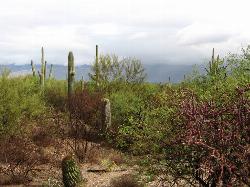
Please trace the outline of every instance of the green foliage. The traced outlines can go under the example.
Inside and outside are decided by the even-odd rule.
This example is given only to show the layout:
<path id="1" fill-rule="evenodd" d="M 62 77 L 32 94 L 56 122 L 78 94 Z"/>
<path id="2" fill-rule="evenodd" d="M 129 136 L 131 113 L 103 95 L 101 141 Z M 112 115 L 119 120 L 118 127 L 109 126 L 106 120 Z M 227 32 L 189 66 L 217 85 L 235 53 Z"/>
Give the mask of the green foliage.
<path id="1" fill-rule="evenodd" d="M 77 163 L 73 157 L 74 156 L 68 156 L 64 158 L 62 162 L 62 168 L 63 182 L 65 187 L 78 187 L 83 186 L 84 181 L 79 167 L 77 164 Z"/>
<path id="2" fill-rule="evenodd" d="M 224 61 L 218 57 L 214 59 L 214 53 L 211 61 L 208 66 L 207 73 L 202 75 L 198 70 L 184 82 L 180 84 L 167 85 L 147 84 L 121 84 L 123 83 L 115 84 L 113 82 L 111 88 L 107 90 L 107 94 L 111 102 L 112 114 L 112 127 L 111 132 L 115 137 L 113 139 L 116 146 L 125 151 L 138 155 L 150 155 L 150 158 L 155 158 L 165 164 L 170 155 L 175 155 L 175 162 L 167 162 L 168 166 L 167 170 L 172 172 L 170 168 L 175 169 L 175 173 L 179 173 L 177 177 L 192 174 L 191 165 L 195 165 L 195 156 L 191 156 L 195 151 L 188 146 L 184 145 L 174 145 L 171 141 L 183 134 L 182 119 L 177 115 L 181 105 L 184 100 L 184 96 L 187 91 L 194 92 L 198 100 L 202 102 L 206 102 L 212 100 L 216 103 L 216 107 L 220 108 L 226 104 L 232 102 L 237 94 L 234 88 L 247 86 L 250 82 L 250 48 L 243 50 L 243 55 L 229 55 Z M 202 148 L 197 153 L 203 154 Z M 190 155 L 186 157 L 180 157 L 180 155 Z M 184 161 L 188 161 L 187 165 Z M 150 166 L 151 160 L 148 164 Z"/>
<path id="3" fill-rule="evenodd" d="M 175 111 L 173 103 L 177 101 L 177 91 L 173 88 L 166 86 L 162 88 L 158 85 L 148 84 L 138 86 L 135 88 L 131 85 L 130 89 L 127 85 L 126 89 L 117 92 L 113 92 L 110 96 L 112 111 L 112 125 L 113 131 L 116 135 L 116 143 L 118 147 L 124 150 L 128 151 L 128 150 L 134 154 L 149 154 L 158 153 L 161 149 L 160 145 L 164 138 L 170 134 L 173 129 L 171 124 L 173 123 L 172 117 Z"/>
<path id="4" fill-rule="evenodd" d="M 92 73 L 89 74 L 91 80 L 95 82 L 98 82 L 98 86 L 101 86 L 101 88 L 104 88 L 112 82 L 118 82 L 137 83 L 141 83 L 145 81 L 146 75 L 145 71 L 140 60 L 139 60 L 135 58 L 125 58 L 121 60 L 115 55 L 100 55 L 97 62 L 96 60 L 92 67 Z"/>
<path id="5" fill-rule="evenodd" d="M 59 110 L 64 111 L 66 110 L 67 94 L 67 85 L 66 81 L 62 80 L 48 79 L 50 80 L 47 80 L 44 91 L 44 97 L 48 106 L 51 106 Z"/>
<path id="6" fill-rule="evenodd" d="M 17 132 L 20 128 L 20 123 L 26 119 L 33 119 L 39 116 L 43 112 L 45 105 L 42 97 L 42 93 L 40 89 L 39 85 L 36 79 L 31 76 L 23 77 L 19 77 L 13 78 L 8 75 L 9 74 L 5 69 L 0 77 L 0 134 L 11 134 Z"/>
<path id="7" fill-rule="evenodd" d="M 209 68 L 206 75 L 201 75 L 198 71 L 193 75 L 190 80 L 185 82 L 188 87 L 196 92 L 198 97 L 203 100 L 213 99 L 218 101 L 223 97 L 225 101 L 229 99 L 234 96 L 234 92 L 236 87 L 241 86 L 239 87 L 246 86 L 250 81 L 250 46 L 246 49 L 242 49 L 242 54 L 230 54 L 226 57 L 224 61 L 218 58 L 216 59 L 212 59 L 209 64 Z"/>

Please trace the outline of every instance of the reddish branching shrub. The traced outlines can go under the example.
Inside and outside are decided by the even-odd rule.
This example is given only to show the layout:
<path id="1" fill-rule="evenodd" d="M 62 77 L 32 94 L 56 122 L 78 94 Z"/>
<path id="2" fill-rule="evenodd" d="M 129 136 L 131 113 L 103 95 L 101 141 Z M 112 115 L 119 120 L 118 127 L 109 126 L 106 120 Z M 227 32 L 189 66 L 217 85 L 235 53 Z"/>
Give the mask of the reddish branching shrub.
<path id="1" fill-rule="evenodd" d="M 78 158 L 80 162 L 86 161 L 87 152 L 89 149 L 89 141 L 97 141 L 101 138 L 100 134 L 102 127 L 102 119 L 101 108 L 103 103 L 102 100 L 102 94 L 97 92 L 91 93 L 86 89 L 82 91 L 78 91 L 68 99 L 68 106 L 70 115 L 69 128 L 69 134 L 73 139 L 73 143 L 69 144 L 75 154 Z"/>
<path id="2" fill-rule="evenodd" d="M 103 96 L 101 93 L 97 92 L 91 93 L 87 90 L 86 89 L 80 92 L 77 92 L 70 98 L 68 103 L 70 112 L 72 118 L 80 120 L 85 124 L 92 128 L 98 129 L 101 128 L 101 113 L 100 108 L 102 104 L 102 100 Z"/>
<path id="3" fill-rule="evenodd" d="M 38 171 L 37 165 L 39 165 L 41 159 L 40 158 L 37 147 L 30 141 L 24 138 L 18 137 L 10 137 L 10 138 L 3 140 L 1 140 L 0 145 L 0 173 L 3 173 L 10 177 L 10 181 L 8 181 L 8 184 L 20 184 L 28 182 L 31 180 L 32 176 L 37 169 Z"/>
<path id="4" fill-rule="evenodd" d="M 182 147 L 182 151 L 178 151 L 170 158 L 173 159 L 178 155 L 179 162 L 181 159 L 182 165 L 187 167 L 197 181 L 204 186 L 218 186 L 216 185 L 230 186 L 233 184 L 243 185 L 242 184 L 250 185 L 250 135 L 250 102 L 249 98 L 250 84 L 246 88 L 236 88 L 235 97 L 230 100 L 230 102 L 223 102 L 210 100 L 206 102 L 198 100 L 196 96 L 191 92 L 185 93 L 186 97 L 181 104 L 179 117 L 182 119 L 182 132 L 175 144 Z"/>

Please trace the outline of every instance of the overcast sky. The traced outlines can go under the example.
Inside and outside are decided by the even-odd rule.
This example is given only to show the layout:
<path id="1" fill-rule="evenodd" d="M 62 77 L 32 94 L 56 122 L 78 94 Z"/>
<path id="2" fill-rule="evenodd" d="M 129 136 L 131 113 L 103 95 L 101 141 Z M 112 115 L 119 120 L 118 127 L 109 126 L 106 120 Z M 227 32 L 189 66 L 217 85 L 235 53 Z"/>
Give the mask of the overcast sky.
<path id="1" fill-rule="evenodd" d="M 146 63 L 164 63 L 185 64 L 204 63 L 211 55 L 212 48 L 214 47 L 216 52 L 225 55 L 229 52 L 240 52 L 241 47 L 244 47 L 250 44 L 250 0 L 8 0 L 1 2 L 0 11 L 0 63 L 13 63 L 20 64 L 29 63 L 32 58 L 38 64 L 40 57 L 40 48 L 44 45 L 46 58 L 49 63 L 65 64 L 67 61 L 67 55 L 69 51 L 73 51 L 75 58 L 76 64 L 87 64 L 92 63 L 95 53 L 95 45 L 98 44 L 101 53 L 114 53 L 122 57 L 131 56 L 137 57 Z"/>

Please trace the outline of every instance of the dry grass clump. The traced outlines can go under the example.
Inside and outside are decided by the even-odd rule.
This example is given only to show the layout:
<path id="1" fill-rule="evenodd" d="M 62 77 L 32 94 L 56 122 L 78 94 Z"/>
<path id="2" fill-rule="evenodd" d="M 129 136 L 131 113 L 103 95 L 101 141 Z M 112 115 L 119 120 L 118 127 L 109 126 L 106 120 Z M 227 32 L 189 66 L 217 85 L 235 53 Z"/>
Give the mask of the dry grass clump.
<path id="1" fill-rule="evenodd" d="M 143 185 L 139 183 L 134 175 L 128 174 L 124 174 L 126 175 L 123 175 L 119 177 L 115 178 L 111 180 L 110 187 L 143 187 Z"/>
<path id="2" fill-rule="evenodd" d="M 103 161 L 101 160 L 107 159 L 116 164 L 116 165 L 120 165 L 125 163 L 124 155 L 120 152 L 112 149 L 105 149 L 101 147 L 99 146 L 101 145 L 92 145 L 89 150 L 87 154 L 87 156 L 86 161 L 90 163 L 97 164 L 99 164 Z"/>

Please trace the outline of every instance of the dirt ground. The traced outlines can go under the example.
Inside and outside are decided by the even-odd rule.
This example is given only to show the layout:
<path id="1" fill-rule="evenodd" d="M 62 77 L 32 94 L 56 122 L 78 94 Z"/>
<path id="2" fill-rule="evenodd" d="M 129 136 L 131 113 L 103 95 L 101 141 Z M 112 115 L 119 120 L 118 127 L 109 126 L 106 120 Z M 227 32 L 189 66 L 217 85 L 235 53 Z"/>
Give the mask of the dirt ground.
<path id="1" fill-rule="evenodd" d="M 85 155 L 85 162 L 79 164 L 82 175 L 87 181 L 86 184 L 87 187 L 112 187 L 111 183 L 113 179 L 122 178 L 129 175 L 138 176 L 139 171 L 139 167 L 136 165 L 127 164 L 128 160 L 123 154 L 111 148 L 104 147 L 100 144 L 90 142 L 87 147 L 89 147 Z M 4 185 L 7 186 L 20 186 L 18 187 L 27 186 L 49 186 L 54 187 L 59 186 L 63 186 L 62 179 L 61 166 L 61 162 L 63 158 L 72 152 L 72 147 L 73 143 L 71 139 L 59 140 L 53 140 L 53 142 L 45 145 L 35 145 L 39 148 L 37 150 L 42 157 L 46 162 L 35 167 L 35 171 L 32 175 L 32 181 L 31 181 L 24 185 Z M 145 183 L 144 181 L 145 186 L 151 187 L 176 186 L 188 186 L 187 184 L 183 185 L 180 183 L 174 185 L 169 183 L 165 183 L 161 182 L 160 177 L 153 181 Z M 0 175 L 0 182 L 5 176 L 7 181 L 9 176 Z"/>

